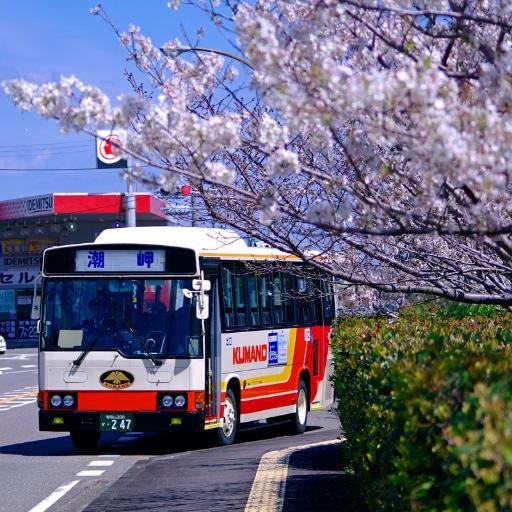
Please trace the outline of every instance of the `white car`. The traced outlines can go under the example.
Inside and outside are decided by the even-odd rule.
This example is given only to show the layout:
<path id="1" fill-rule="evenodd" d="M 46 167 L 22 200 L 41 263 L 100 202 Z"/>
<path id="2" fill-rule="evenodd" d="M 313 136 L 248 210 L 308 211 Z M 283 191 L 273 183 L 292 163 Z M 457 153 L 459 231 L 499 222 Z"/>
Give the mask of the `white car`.
<path id="1" fill-rule="evenodd" d="M 6 343 L 4 337 L 0 335 L 0 354 L 4 354 L 6 350 Z"/>

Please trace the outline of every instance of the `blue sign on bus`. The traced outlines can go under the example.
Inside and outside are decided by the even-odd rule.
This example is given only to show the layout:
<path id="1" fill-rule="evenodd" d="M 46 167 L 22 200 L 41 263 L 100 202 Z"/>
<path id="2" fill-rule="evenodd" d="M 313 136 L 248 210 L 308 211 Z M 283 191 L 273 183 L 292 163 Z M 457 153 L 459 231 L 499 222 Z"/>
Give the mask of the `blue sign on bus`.
<path id="1" fill-rule="evenodd" d="M 279 364 L 278 341 L 278 335 L 275 331 L 268 334 L 268 365 L 275 365 Z"/>

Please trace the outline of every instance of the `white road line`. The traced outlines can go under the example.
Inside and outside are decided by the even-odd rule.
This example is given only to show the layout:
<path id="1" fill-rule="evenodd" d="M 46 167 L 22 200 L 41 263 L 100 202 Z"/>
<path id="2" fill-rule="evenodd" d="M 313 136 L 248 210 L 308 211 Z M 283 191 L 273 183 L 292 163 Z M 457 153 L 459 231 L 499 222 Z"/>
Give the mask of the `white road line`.
<path id="1" fill-rule="evenodd" d="M 280 512 L 283 506 L 288 468 L 288 463 L 290 456 L 294 451 L 321 446 L 342 443 L 340 439 L 292 447 L 283 450 L 267 452 L 261 458 L 256 475 L 254 479 L 245 509 L 245 512 Z"/>
<path id="2" fill-rule="evenodd" d="M 63 485 L 58 488 L 51 494 L 30 510 L 29 512 L 43 512 L 53 505 L 79 482 L 79 480 L 76 480 L 64 485 Z"/>
<path id="3" fill-rule="evenodd" d="M 0 371 L 4 371 L 11 370 L 13 369 L 10 367 L 2 367 L 4 368 L 0 368 Z"/>
<path id="4" fill-rule="evenodd" d="M 21 365 L 21 368 L 37 368 L 37 365 Z"/>
<path id="5" fill-rule="evenodd" d="M 105 471 L 106 470 L 84 470 L 77 473 L 76 476 L 82 477 L 87 476 L 98 476 L 102 475 Z"/>
<path id="6" fill-rule="evenodd" d="M 0 405 L 0 412 L 3 411 L 11 410 L 11 409 L 23 406 L 34 402 L 25 402 L 27 403 L 20 404 L 10 405 L 12 404 L 6 405 Z"/>
<path id="7" fill-rule="evenodd" d="M 23 370 L 11 371 L 10 370 L 9 375 L 21 373 L 36 373 L 39 371 L 36 369 L 31 369 L 33 370 L 28 369 L 27 370 Z M 0 374 L 2 373 L 1 371 Z"/>
<path id="8" fill-rule="evenodd" d="M 110 466 L 114 464 L 114 461 L 112 460 L 98 460 L 96 461 L 91 461 L 88 465 L 88 467 L 97 467 Z"/>

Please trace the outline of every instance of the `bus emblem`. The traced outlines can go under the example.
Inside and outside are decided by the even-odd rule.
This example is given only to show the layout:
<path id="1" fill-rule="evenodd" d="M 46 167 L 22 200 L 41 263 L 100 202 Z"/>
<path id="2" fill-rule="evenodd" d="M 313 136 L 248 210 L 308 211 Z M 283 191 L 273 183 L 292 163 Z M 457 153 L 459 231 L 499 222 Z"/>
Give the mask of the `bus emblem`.
<path id="1" fill-rule="evenodd" d="M 99 379 L 101 384 L 105 387 L 109 389 L 125 389 L 131 386 L 134 380 L 133 375 L 128 372 L 120 370 L 115 370 L 113 371 L 108 371 L 102 374 Z"/>

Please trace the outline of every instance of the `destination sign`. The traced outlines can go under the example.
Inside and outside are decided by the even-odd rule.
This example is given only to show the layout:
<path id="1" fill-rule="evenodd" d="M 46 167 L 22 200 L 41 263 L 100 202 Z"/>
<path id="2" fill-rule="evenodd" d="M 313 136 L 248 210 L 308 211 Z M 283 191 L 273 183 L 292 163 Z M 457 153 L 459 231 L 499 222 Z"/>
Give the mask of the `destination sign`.
<path id="1" fill-rule="evenodd" d="M 75 270 L 78 272 L 128 272 L 132 273 L 143 272 L 165 272 L 166 264 L 165 249 L 140 249 L 118 250 L 104 249 L 100 248 L 96 249 L 91 249 L 84 250 L 77 250 L 75 258 Z"/>
<path id="2" fill-rule="evenodd" d="M 42 277 L 51 276 L 76 275 L 87 276 L 126 274 L 148 274 L 152 273 L 181 276 L 197 276 L 199 266 L 197 257 L 193 249 L 178 247 L 170 247 L 140 244 L 82 244 L 59 247 L 53 247 L 46 250 L 43 255 Z"/>

